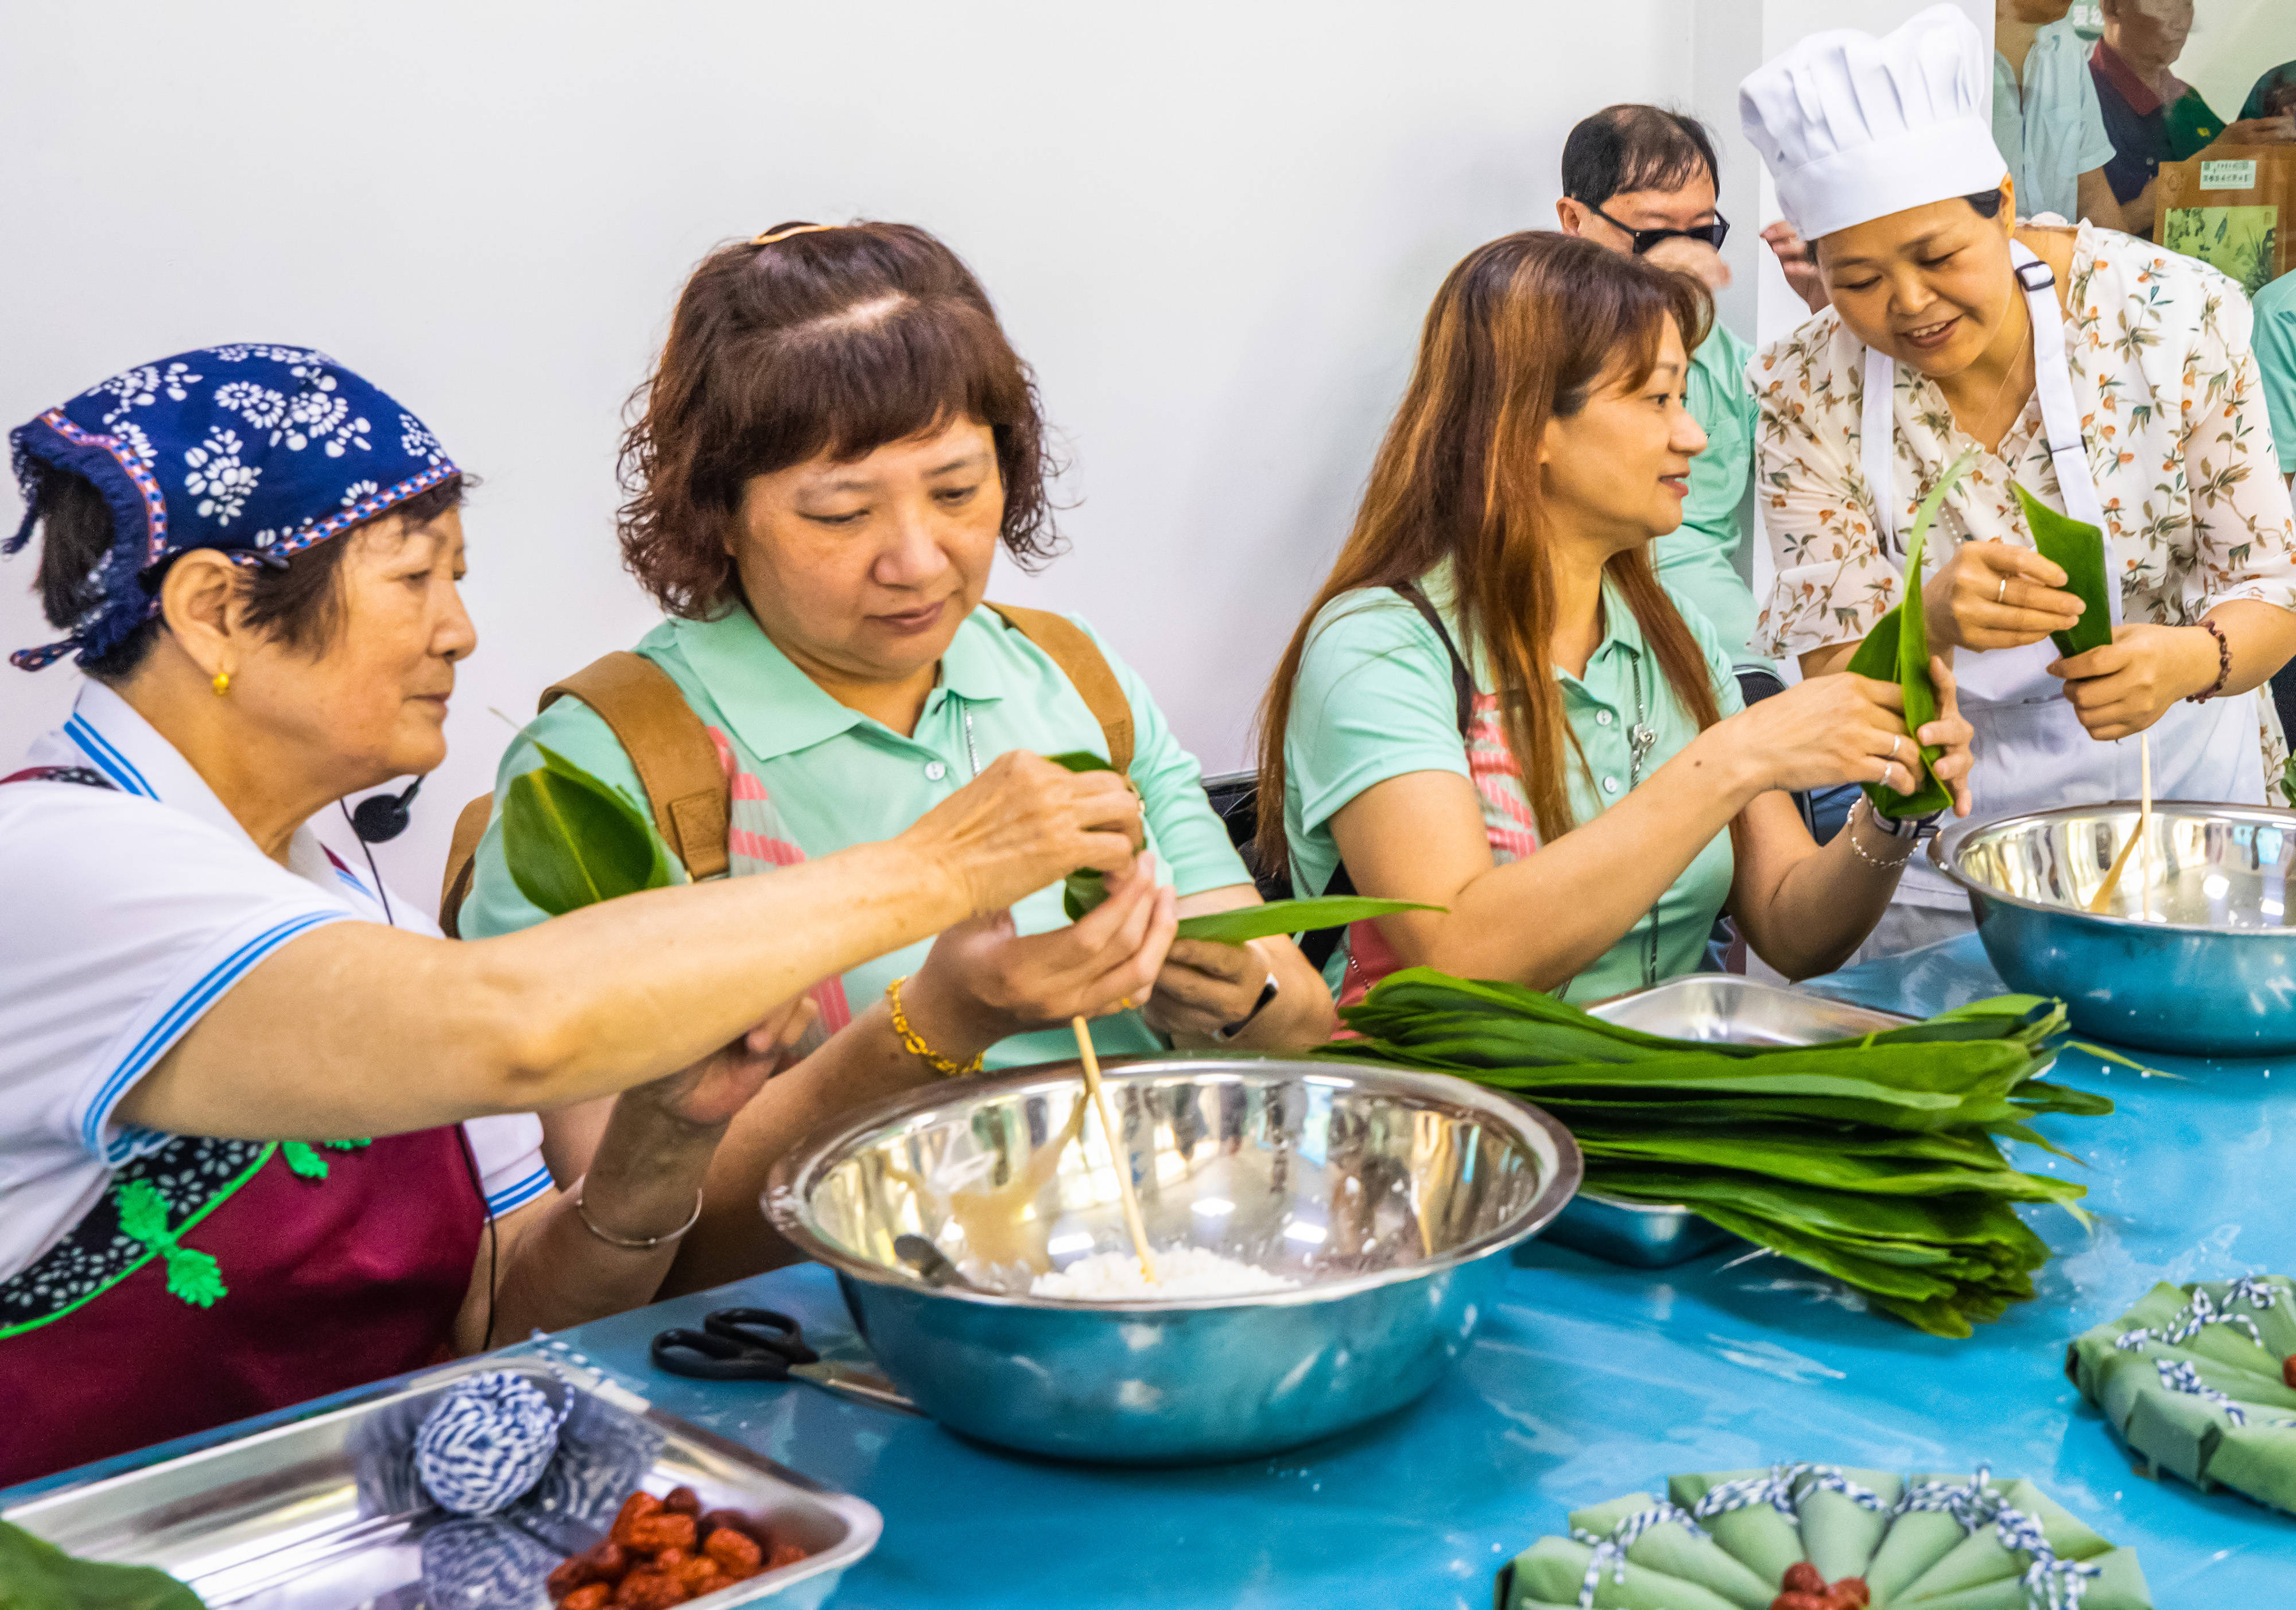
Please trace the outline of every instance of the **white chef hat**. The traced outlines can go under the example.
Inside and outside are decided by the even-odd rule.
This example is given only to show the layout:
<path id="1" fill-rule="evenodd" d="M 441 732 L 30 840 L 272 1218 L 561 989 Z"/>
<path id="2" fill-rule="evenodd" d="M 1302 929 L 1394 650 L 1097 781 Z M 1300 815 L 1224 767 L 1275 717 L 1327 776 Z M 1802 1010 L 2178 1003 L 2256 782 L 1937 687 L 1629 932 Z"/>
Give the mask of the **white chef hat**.
<path id="1" fill-rule="evenodd" d="M 1784 216 L 1807 240 L 1916 206 L 1997 188 L 2009 169 L 1992 138 L 1988 102 L 1993 70 L 1990 50 L 1968 16 L 1955 4 L 1939 4 L 1924 10 L 1883 37 L 1846 29 L 1814 34 L 1746 78 L 1740 89 L 1742 127 L 1771 171 Z"/>

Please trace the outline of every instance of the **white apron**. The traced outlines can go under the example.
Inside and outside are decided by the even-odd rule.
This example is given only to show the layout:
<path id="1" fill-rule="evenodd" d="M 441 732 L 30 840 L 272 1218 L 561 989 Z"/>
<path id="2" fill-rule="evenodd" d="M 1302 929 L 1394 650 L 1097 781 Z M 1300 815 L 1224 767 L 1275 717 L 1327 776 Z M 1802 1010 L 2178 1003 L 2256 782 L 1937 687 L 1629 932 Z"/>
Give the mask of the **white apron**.
<path id="1" fill-rule="evenodd" d="M 2099 743 L 2082 727 L 2061 681 L 2045 670 L 2058 656 L 2052 640 L 2014 650 L 1958 651 L 1953 662 L 1961 711 L 1973 727 L 1972 817 L 1989 818 L 2056 807 L 2138 797 L 2141 756 L 2137 738 Z M 2154 794 L 2159 798 L 2262 804 L 2265 789 L 2253 693 L 2195 704 L 2179 700 L 2152 727 Z M 2065 351 L 2063 324 L 2052 270 L 2022 244 L 2012 242 L 2013 262 L 2028 299 L 2035 346 L 2036 382 L 2045 430 L 2067 514 L 2106 530 L 2104 518 L 2083 438 Z M 1878 536 L 1886 542 L 1893 536 L 1897 506 L 1894 455 L 1894 359 L 1868 347 L 1866 356 L 1860 467 L 1873 497 Z M 1916 856 L 1905 869 L 1897 898 L 1901 903 L 1960 908 L 1968 898 Z M 2120 571 L 2107 535 L 2107 592 L 2113 625 L 2120 625 Z"/>

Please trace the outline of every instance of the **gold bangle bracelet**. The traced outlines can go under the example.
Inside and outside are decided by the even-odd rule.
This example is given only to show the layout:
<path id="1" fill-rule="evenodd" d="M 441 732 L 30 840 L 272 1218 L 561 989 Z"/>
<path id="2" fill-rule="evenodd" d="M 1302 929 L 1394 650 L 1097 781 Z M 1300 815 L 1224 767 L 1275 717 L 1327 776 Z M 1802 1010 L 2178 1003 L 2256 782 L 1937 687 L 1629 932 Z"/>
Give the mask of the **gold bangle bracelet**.
<path id="1" fill-rule="evenodd" d="M 900 990 L 907 977 L 904 975 L 890 979 L 885 990 L 892 1027 L 905 1050 L 920 1059 L 939 1076 L 945 1078 L 964 1077 L 980 1072 L 984 1065 L 985 1052 L 977 1055 L 963 1066 L 932 1050 L 911 1025 L 902 1006 Z"/>

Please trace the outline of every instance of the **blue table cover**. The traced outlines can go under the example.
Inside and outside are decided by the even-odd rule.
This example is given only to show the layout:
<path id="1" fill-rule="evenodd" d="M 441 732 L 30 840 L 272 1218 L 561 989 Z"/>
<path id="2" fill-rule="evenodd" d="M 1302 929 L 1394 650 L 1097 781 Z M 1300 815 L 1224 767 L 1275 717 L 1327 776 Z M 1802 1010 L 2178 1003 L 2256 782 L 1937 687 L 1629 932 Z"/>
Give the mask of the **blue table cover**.
<path id="1" fill-rule="evenodd" d="M 1273 1459 L 1184 1472 L 1062 1466 L 969 1443 L 926 1421 L 850 1402 L 810 1385 L 694 1382 L 654 1372 L 645 1354 L 652 1333 L 734 1301 L 790 1310 L 826 1352 L 860 1357 L 832 1277 L 818 1265 L 795 1268 L 574 1329 L 561 1342 L 634 1382 L 663 1408 L 877 1505 L 887 1523 L 878 1550 L 848 1573 L 832 1604 L 878 1610 L 922 1606 L 1488 1606 L 1496 1568 L 1579 1507 L 1661 1483 L 1668 1474 L 1806 1459 L 1903 1470 L 1966 1471 L 1983 1460 L 2000 1476 L 2027 1476 L 2107 1539 L 2136 1547 L 2160 1606 L 2296 1606 L 2296 1518 L 2144 1474 L 2062 1371 L 2067 1341 L 2124 1310 L 2153 1284 L 2296 1270 L 2296 1116 L 2284 1090 L 2296 1067 L 2146 1056 L 2161 1080 L 2068 1050 L 2053 1077 L 2111 1094 L 2120 1109 L 2110 1119 L 2046 1119 L 2046 1132 L 2094 1165 L 2087 1171 L 2021 1147 L 2020 1166 L 2074 1171 L 2089 1184 L 2094 1232 L 2054 1209 L 2028 1212 L 2059 1256 L 2038 1278 L 2041 1295 L 1964 1342 L 1933 1338 L 1865 1310 L 1853 1293 L 1796 1264 L 1738 1247 L 1669 1270 L 1630 1270 L 1534 1241 L 1459 1368 L 1418 1404 L 1361 1431 Z M 2004 990 L 1973 936 L 1829 976 L 1817 988 L 1858 1003 L 1925 1014 Z"/>

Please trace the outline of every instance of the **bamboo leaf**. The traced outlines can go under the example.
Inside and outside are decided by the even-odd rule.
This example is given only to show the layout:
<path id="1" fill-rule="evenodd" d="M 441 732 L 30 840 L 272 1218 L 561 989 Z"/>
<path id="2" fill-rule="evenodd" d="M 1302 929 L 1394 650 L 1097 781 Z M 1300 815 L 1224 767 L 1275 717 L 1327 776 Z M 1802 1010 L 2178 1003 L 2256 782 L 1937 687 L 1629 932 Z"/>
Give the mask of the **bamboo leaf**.
<path id="1" fill-rule="evenodd" d="M 529 902 L 552 916 L 676 881 L 671 858 L 651 819 L 620 793 L 545 746 L 537 745 L 545 765 L 514 777 L 507 791 L 503 812 L 503 849 L 512 881 Z"/>
<path id="2" fill-rule="evenodd" d="M 12 1610 L 201 1610 L 201 1601 L 187 1586 L 155 1567 L 99 1563 L 78 1558 L 11 1524 L 0 1522 L 0 1603 Z"/>
<path id="3" fill-rule="evenodd" d="M 1184 918 L 1178 923 L 1177 936 L 1182 939 L 1239 945 L 1254 939 L 1299 933 L 1350 924 L 1410 910 L 1447 911 L 1446 908 L 1406 901 L 1356 897 L 1324 897 L 1275 901 Z"/>
<path id="4" fill-rule="evenodd" d="M 1938 718 L 1939 700 L 1929 668 L 1930 656 L 1922 600 L 1922 574 L 1927 536 L 1946 495 L 1974 463 L 1974 454 L 1964 454 L 1947 468 L 1920 503 L 1907 544 L 1907 560 L 1901 598 L 1854 653 L 1847 669 L 1856 674 L 1898 683 L 1904 695 L 1906 728 L 1912 733 Z M 1932 745 L 1919 745 L 1920 772 L 1914 793 L 1906 795 L 1876 782 L 1862 785 L 1876 811 L 1893 819 L 1930 815 L 1951 806 L 1951 793 L 1935 777 L 1932 767 L 1941 752 Z M 1875 489 L 1875 496 L 1888 496 L 1887 489 Z"/>
<path id="5" fill-rule="evenodd" d="M 1110 771 L 1115 769 L 1107 760 L 1088 752 L 1066 752 L 1045 757 L 1049 760 L 1073 772 L 1080 774 L 1096 771 Z"/>
<path id="6" fill-rule="evenodd" d="M 2112 643 L 2112 635 L 2104 538 L 2098 527 L 2062 513 L 2038 500 L 2021 484 L 2012 481 L 2012 489 L 2023 513 L 2037 549 L 2068 573 L 2067 590 L 2084 600 L 2085 611 L 2073 628 L 2049 634 L 2061 654 L 2070 657 Z"/>

